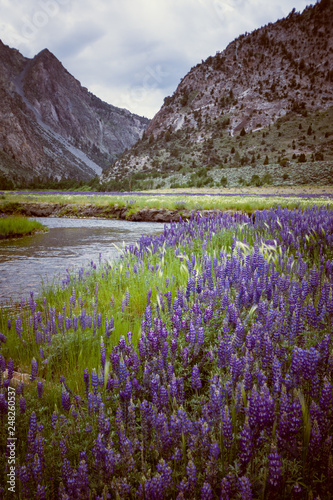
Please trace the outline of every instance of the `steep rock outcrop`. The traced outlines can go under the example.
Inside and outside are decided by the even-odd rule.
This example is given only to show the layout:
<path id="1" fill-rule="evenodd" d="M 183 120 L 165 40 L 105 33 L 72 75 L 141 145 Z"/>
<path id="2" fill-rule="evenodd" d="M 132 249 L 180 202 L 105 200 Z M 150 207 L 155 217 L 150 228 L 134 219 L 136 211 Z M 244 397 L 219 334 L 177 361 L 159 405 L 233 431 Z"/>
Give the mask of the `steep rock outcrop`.
<path id="1" fill-rule="evenodd" d="M 79 179 L 87 179 L 99 174 L 126 149 L 132 146 L 142 135 L 148 124 L 149 120 L 104 102 L 88 91 L 69 73 L 52 53 L 45 49 L 31 59 L 23 57 L 17 50 L 7 47 L 0 40 L 0 170 L 11 178 L 54 177 L 75 177 Z"/>

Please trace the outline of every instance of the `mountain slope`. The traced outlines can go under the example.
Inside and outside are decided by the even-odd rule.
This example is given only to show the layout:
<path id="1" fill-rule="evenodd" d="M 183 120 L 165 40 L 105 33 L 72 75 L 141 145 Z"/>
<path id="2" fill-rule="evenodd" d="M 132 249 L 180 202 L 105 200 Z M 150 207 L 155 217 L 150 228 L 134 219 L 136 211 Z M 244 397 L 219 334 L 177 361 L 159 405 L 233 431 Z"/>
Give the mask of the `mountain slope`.
<path id="1" fill-rule="evenodd" d="M 38 177 L 73 177 L 85 180 L 99 174 L 127 148 L 131 147 L 142 135 L 148 124 L 149 120 L 103 102 L 85 88 L 65 69 L 57 58 L 45 48 L 32 59 L 25 58 L 16 50 L 5 46 L 0 40 L 0 171 L 11 178 L 17 179 Z"/>
<path id="2" fill-rule="evenodd" d="M 182 172 L 173 176 L 180 185 L 189 185 L 194 178 L 199 182 L 201 177 L 207 177 L 207 171 L 212 170 L 209 180 L 218 182 L 230 177 L 230 167 L 237 168 L 248 166 L 259 168 L 264 174 L 264 165 L 283 165 L 287 167 L 296 163 L 310 162 L 313 168 L 322 168 L 317 162 L 333 160 L 332 136 L 333 98 L 333 0 L 323 0 L 313 6 L 307 7 L 302 14 L 292 11 L 288 17 L 241 36 L 228 45 L 226 49 L 193 68 L 182 80 L 172 96 L 166 98 L 161 109 L 149 124 L 143 140 L 122 156 L 102 178 L 106 183 L 120 176 L 142 176 L 142 172 L 153 173 L 153 177 L 168 177 L 175 172 Z M 286 169 L 283 173 L 287 180 L 288 176 Z M 281 182 L 282 174 L 277 180 Z"/>

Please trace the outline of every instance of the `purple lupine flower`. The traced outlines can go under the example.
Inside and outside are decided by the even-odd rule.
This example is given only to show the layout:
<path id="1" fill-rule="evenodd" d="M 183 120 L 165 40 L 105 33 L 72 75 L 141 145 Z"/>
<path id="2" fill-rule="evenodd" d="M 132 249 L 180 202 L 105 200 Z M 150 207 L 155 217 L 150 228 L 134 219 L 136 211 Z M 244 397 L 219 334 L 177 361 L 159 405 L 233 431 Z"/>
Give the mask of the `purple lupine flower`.
<path id="1" fill-rule="evenodd" d="M 21 338 L 23 331 L 23 329 L 21 319 L 19 315 L 15 321 L 15 327 L 17 335 Z"/>
<path id="2" fill-rule="evenodd" d="M 46 500 L 46 495 L 45 486 L 38 484 L 36 494 L 36 500 Z"/>
<path id="3" fill-rule="evenodd" d="M 290 408 L 289 423 L 289 429 L 291 433 L 296 434 L 297 434 L 301 425 L 302 419 L 302 407 L 300 402 L 299 401 L 298 397 L 295 397 L 292 403 Z"/>
<path id="4" fill-rule="evenodd" d="M 34 381 L 36 379 L 37 375 L 38 367 L 37 362 L 34 357 L 32 361 L 31 370 L 30 381 Z"/>
<path id="5" fill-rule="evenodd" d="M 20 382 L 17 386 L 16 390 L 16 394 L 19 395 L 23 394 L 24 389 L 25 385 L 25 383 L 24 382 Z"/>
<path id="6" fill-rule="evenodd" d="M 247 476 L 243 476 L 239 478 L 238 483 L 239 492 L 242 500 L 252 500 L 253 496 L 252 495 L 252 490 L 250 481 Z"/>
<path id="7" fill-rule="evenodd" d="M 6 343 L 7 339 L 6 336 L 1 333 L 0 334 L 0 342 L 5 343 Z"/>
<path id="8" fill-rule="evenodd" d="M 6 362 L 5 358 L 1 355 L 0 356 L 0 370 L 1 372 L 5 372 L 6 366 Z"/>
<path id="9" fill-rule="evenodd" d="M 58 419 L 58 413 L 54 411 L 51 416 L 51 428 L 54 429 L 56 428 L 56 426 Z"/>
<path id="10" fill-rule="evenodd" d="M 26 409 L 26 401 L 24 397 L 22 395 L 19 400 L 20 409 L 20 413 L 25 413 Z"/>
<path id="11" fill-rule="evenodd" d="M 176 352 L 178 347 L 178 343 L 176 338 L 172 338 L 171 341 L 171 351 L 174 356 Z"/>
<path id="12" fill-rule="evenodd" d="M 120 391 L 120 396 L 123 401 L 130 401 L 132 394 L 132 385 L 129 379 L 129 377 L 125 383 L 124 390 Z"/>
<path id="13" fill-rule="evenodd" d="M 67 453 L 67 449 L 66 445 L 65 440 L 64 438 L 61 438 L 59 442 L 59 447 L 62 458 L 64 458 Z"/>
<path id="14" fill-rule="evenodd" d="M 198 390 L 202 387 L 202 383 L 200 379 L 199 369 L 197 365 L 194 365 L 192 372 L 192 376 L 191 383 L 193 389 Z"/>
<path id="15" fill-rule="evenodd" d="M 13 376 L 13 375 L 14 364 L 13 361 L 11 357 L 8 361 L 8 365 L 7 380 L 11 380 Z"/>
<path id="16" fill-rule="evenodd" d="M 65 411 L 69 411 L 71 404 L 70 394 L 64 389 L 62 391 L 62 398 L 61 396 L 62 402 L 62 406 Z"/>
<path id="17" fill-rule="evenodd" d="M 196 331 L 194 326 L 192 322 L 191 322 L 189 326 L 189 335 L 188 340 L 189 338 L 189 343 L 194 344 L 195 344 L 196 340 Z"/>
<path id="18" fill-rule="evenodd" d="M 188 364 L 189 358 L 189 351 L 187 347 L 186 346 L 182 349 L 181 354 L 181 356 L 183 361 L 183 365 L 184 369 Z"/>
<path id="19" fill-rule="evenodd" d="M 127 379 L 127 369 L 125 364 L 122 358 L 121 359 L 119 366 L 119 379 L 120 383 L 125 382 Z"/>
<path id="20" fill-rule="evenodd" d="M 38 381 L 37 384 L 37 394 L 39 398 L 42 398 L 43 390 L 43 383 L 42 381 Z"/>
<path id="21" fill-rule="evenodd" d="M 163 386 L 161 386 L 160 389 L 160 403 L 162 407 L 168 407 L 169 401 L 169 397 L 168 390 Z"/>
<path id="22" fill-rule="evenodd" d="M 203 327 L 200 327 L 198 328 L 197 341 L 199 345 L 203 345 L 204 343 L 205 336 L 205 332 Z"/>
<path id="23" fill-rule="evenodd" d="M 99 383 L 98 376 L 96 372 L 95 367 L 92 371 L 91 378 L 92 387 L 95 393 L 97 393 Z"/>
<path id="24" fill-rule="evenodd" d="M 319 454 L 321 446 L 322 441 L 322 437 L 319 425 L 317 419 L 315 419 L 312 426 L 311 431 L 309 446 L 309 450 L 312 455 L 315 456 Z"/>
<path id="25" fill-rule="evenodd" d="M 8 408 L 8 404 L 5 395 L 6 394 L 0 393 L 0 415 L 3 415 L 7 413 Z"/>
<path id="26" fill-rule="evenodd" d="M 126 340 L 124 336 L 121 336 L 118 342 L 118 346 L 120 350 L 120 351 L 124 351 L 126 347 Z"/>
<path id="27" fill-rule="evenodd" d="M 197 481 L 197 475 L 196 477 L 197 472 L 196 468 L 192 460 L 190 460 L 186 468 L 186 472 L 188 477 L 188 488 L 191 493 L 194 493 Z"/>
<path id="28" fill-rule="evenodd" d="M 269 465 L 268 480 L 270 484 L 274 487 L 277 487 L 279 484 L 281 479 L 282 465 L 281 458 L 279 454 L 277 452 L 276 448 L 273 444 L 271 448 L 271 452 L 268 456 Z"/>
<path id="29" fill-rule="evenodd" d="M 321 392 L 320 401 L 320 407 L 322 411 L 326 411 L 331 407 L 333 394 L 333 390 L 332 385 L 327 381 L 329 380 L 325 379 L 325 384 Z"/>
<path id="30" fill-rule="evenodd" d="M 213 498 L 213 493 L 212 489 L 210 485 L 207 481 L 205 481 L 200 491 L 201 491 L 201 497 L 200 495 L 201 500 L 212 500 Z"/>
<path id="31" fill-rule="evenodd" d="M 253 451 L 253 441 L 251 429 L 249 425 L 248 418 L 247 418 L 245 422 L 245 424 L 240 434 L 240 460 L 243 466 L 247 465 L 251 459 Z"/>
<path id="32" fill-rule="evenodd" d="M 75 477 L 76 489 L 77 498 L 88 498 L 89 494 L 89 481 L 88 468 L 85 460 L 81 460 L 81 461 L 77 469 L 77 472 Z"/>
<path id="33" fill-rule="evenodd" d="M 29 429 L 27 439 L 29 446 L 32 447 L 36 437 L 37 431 L 37 417 L 35 412 L 34 411 L 31 413 L 30 420 Z"/>

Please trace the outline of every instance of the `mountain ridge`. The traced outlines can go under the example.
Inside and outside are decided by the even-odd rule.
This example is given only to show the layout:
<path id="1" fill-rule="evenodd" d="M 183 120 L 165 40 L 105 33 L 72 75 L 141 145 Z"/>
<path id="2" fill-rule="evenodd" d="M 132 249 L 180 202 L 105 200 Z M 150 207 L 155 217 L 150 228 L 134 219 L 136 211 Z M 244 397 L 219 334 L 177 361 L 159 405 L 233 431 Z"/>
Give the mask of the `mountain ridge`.
<path id="1" fill-rule="evenodd" d="M 330 123 L 333 115 L 333 0 L 322 0 L 298 13 L 293 9 L 287 17 L 240 36 L 230 43 L 226 48 L 196 65 L 182 78 L 173 95 L 165 98 L 163 106 L 150 122 L 143 138 L 102 174 L 102 181 L 106 184 L 125 176 L 132 177 L 152 174 L 149 187 L 162 186 L 159 179 L 173 175 L 180 187 L 202 181 L 198 172 L 204 167 L 209 178 L 210 170 L 214 171 L 209 181 L 221 183 L 229 179 L 230 168 L 237 168 L 246 165 L 258 168 L 261 176 L 265 174 L 264 164 L 281 166 L 276 182 L 282 182 L 282 176 L 290 176 L 285 167 L 309 160 L 312 169 L 321 167 L 314 162 L 333 161 L 333 153 Z"/>
<path id="2" fill-rule="evenodd" d="M 100 173 L 126 149 L 130 147 L 141 137 L 150 120 L 107 103 L 95 96 L 64 68 L 62 64 L 46 47 L 31 59 L 25 57 L 18 51 L 7 46 L 0 41 L 0 94 L 1 98 L 0 115 L 0 173 L 6 177 L 20 183 L 26 179 L 30 180 L 35 177 L 59 179 L 65 177 L 87 180 Z"/>

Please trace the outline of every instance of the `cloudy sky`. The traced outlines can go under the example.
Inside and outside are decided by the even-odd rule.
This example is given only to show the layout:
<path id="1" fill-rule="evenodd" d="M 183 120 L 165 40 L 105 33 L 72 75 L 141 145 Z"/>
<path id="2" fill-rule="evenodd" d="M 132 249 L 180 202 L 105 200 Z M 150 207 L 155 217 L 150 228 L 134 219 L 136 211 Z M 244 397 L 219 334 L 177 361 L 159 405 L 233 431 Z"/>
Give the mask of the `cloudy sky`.
<path id="1" fill-rule="evenodd" d="M 286 16 L 293 8 L 301 12 L 310 2 L 304 0 L 121 0 L 7 0 L 0 0 L 0 39 L 6 44 L 19 50 L 25 56 L 30 58 L 46 47 L 60 60 L 67 70 L 92 92 L 105 101 L 151 119 L 162 105 L 164 97 L 173 93 L 181 79 L 193 66 L 224 48 L 239 35 Z"/>

